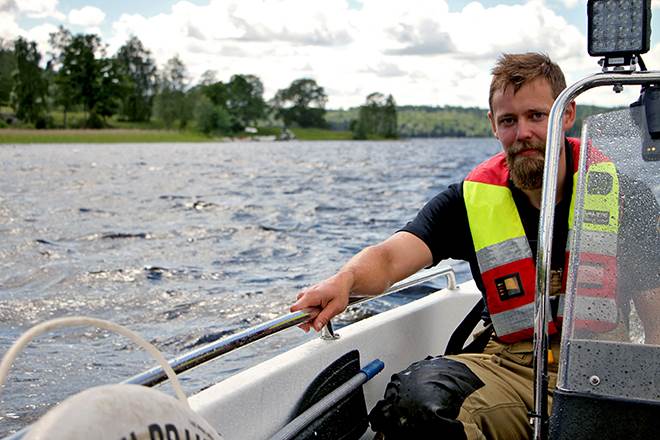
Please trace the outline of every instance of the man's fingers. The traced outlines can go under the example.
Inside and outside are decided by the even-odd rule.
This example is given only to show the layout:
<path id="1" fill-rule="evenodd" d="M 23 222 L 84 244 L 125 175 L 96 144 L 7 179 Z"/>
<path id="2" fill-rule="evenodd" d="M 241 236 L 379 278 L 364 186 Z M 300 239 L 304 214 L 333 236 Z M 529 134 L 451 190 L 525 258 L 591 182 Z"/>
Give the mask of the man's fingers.
<path id="1" fill-rule="evenodd" d="M 317 305 L 319 304 L 309 304 L 311 303 L 310 298 L 309 299 L 306 291 L 304 291 L 297 294 L 297 301 L 290 307 L 290 311 L 293 312 L 312 306 Z"/>
<path id="2" fill-rule="evenodd" d="M 311 320 L 306 323 L 300 324 L 299 327 L 306 331 L 313 327 L 316 331 L 320 331 L 330 320 L 331 318 L 340 313 L 346 308 L 347 302 L 343 297 L 342 292 L 326 282 L 301 291 L 297 295 L 297 300 L 290 308 L 291 313 L 306 309 L 315 309 L 319 311 L 317 316 L 311 315 Z"/>
<path id="3" fill-rule="evenodd" d="M 336 301 L 331 301 L 319 314 L 313 321 L 313 326 L 316 331 L 320 331 L 329 321 L 333 317 L 341 312 L 343 308 L 337 306 Z"/>

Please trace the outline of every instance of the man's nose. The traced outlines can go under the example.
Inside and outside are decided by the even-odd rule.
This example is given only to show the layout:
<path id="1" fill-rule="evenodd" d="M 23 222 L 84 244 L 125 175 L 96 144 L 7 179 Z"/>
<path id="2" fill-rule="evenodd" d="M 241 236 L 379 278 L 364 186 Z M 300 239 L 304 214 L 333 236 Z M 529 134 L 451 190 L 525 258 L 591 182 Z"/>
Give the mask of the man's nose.
<path id="1" fill-rule="evenodd" d="M 528 140 L 532 138 L 532 125 L 527 121 L 523 118 L 520 118 L 517 123 L 517 133 L 516 140 Z"/>

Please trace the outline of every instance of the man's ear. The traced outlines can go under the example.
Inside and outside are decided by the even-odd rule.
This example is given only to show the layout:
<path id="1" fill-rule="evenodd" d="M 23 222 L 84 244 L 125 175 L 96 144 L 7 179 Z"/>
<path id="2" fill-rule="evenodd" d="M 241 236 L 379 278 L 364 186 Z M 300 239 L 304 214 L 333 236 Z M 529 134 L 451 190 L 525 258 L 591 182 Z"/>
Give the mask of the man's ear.
<path id="1" fill-rule="evenodd" d="M 576 105 L 575 101 L 571 101 L 566 108 L 563 118 L 563 129 L 565 133 L 572 128 L 575 122 L 576 118 Z"/>
<path id="2" fill-rule="evenodd" d="M 493 115 L 491 111 L 489 111 L 488 114 L 488 118 L 490 122 L 492 132 L 495 138 L 499 139 L 497 133 L 496 125 L 494 119 Z"/>

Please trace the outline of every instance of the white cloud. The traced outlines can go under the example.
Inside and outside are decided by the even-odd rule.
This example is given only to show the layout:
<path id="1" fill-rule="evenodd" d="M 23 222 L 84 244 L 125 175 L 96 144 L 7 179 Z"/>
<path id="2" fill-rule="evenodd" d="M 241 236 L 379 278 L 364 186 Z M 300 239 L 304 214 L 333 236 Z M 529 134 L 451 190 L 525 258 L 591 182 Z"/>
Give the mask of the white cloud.
<path id="1" fill-rule="evenodd" d="M 652 8 L 655 9 L 660 9 L 660 0 L 652 0 Z"/>
<path id="2" fill-rule="evenodd" d="M 19 19 L 23 16 L 36 19 L 52 18 L 58 20 L 62 20 L 65 16 L 57 10 L 57 0 L 0 0 L 0 39 L 7 40 L 13 40 L 20 36 L 32 41 L 36 41 L 43 54 L 49 36 L 44 37 L 42 29 L 56 29 L 55 25 L 50 25 L 46 24 L 37 26 L 29 30 L 22 28 L 19 23 Z"/>
<path id="3" fill-rule="evenodd" d="M 0 0 L 0 13 L 6 13 L 14 11 L 17 7 L 15 1 L 16 0 Z"/>
<path id="4" fill-rule="evenodd" d="M 173 5 L 170 11 L 150 17 L 123 15 L 114 23 L 109 52 L 113 53 L 132 34 L 137 35 L 161 65 L 178 53 L 194 79 L 209 69 L 217 71 L 219 79 L 226 80 L 234 73 L 250 73 L 259 76 L 265 84 L 267 98 L 300 76 L 312 77 L 328 90 L 336 91 L 329 99 L 329 107 L 345 107 L 360 104 L 366 95 L 374 91 L 393 94 L 400 104 L 423 104 L 486 105 L 490 68 L 498 53 L 534 50 L 546 52 L 560 61 L 583 59 L 584 36 L 539 0 L 532 0 L 520 5 L 502 5 L 488 8 L 477 2 L 470 3 L 462 11 L 451 11 L 448 2 L 443 0 L 411 0 L 407 1 L 363 0 L 360 8 L 354 9 L 344 0 L 330 2 L 319 0 L 213 0 L 207 5 L 195 5 L 185 0 Z"/>
<path id="5" fill-rule="evenodd" d="M 467 5 L 460 13 L 454 14 L 448 22 L 448 28 L 455 42 L 458 52 L 468 57 L 486 57 L 491 59 L 501 52 L 543 51 L 555 58 L 565 58 L 582 55 L 585 41 L 579 30 L 568 24 L 565 19 L 546 7 L 541 0 L 533 0 L 521 5 L 503 5 L 487 8 L 476 2 Z"/>
<path id="6" fill-rule="evenodd" d="M 357 8 L 346 0 L 211 0 L 203 5 L 181 0 L 157 15 L 122 14 L 111 26 L 111 34 L 102 35 L 103 42 L 108 43 L 108 54 L 112 54 L 133 35 L 138 36 L 160 66 L 177 53 L 185 64 L 192 80 L 197 81 L 206 70 L 215 70 L 219 80 L 225 81 L 237 73 L 257 75 L 264 82 L 266 99 L 272 97 L 277 90 L 302 77 L 314 78 L 330 93 L 328 106 L 334 108 L 358 105 L 371 92 L 392 93 L 399 104 L 413 104 L 486 106 L 491 67 L 497 55 L 503 52 L 538 51 L 547 53 L 564 68 L 568 81 L 572 82 L 599 70 L 596 60 L 587 56 L 584 31 L 570 24 L 549 5 L 560 11 L 574 4 L 576 0 L 549 1 L 541 0 L 521 0 L 516 4 L 484 5 L 485 1 L 473 1 L 459 11 L 447 0 L 361 0 Z M 56 0 L 0 0 L 0 37 L 28 34 L 20 29 L 15 15 L 19 8 L 46 11 L 56 11 Z M 85 32 L 100 32 L 98 27 L 106 17 L 99 8 L 86 7 L 70 12 L 68 21 L 86 27 Z M 644 57 L 650 66 L 658 51 Z M 660 0 L 654 0 L 653 4 L 656 9 Z"/>
<path id="7" fill-rule="evenodd" d="M 80 9 L 72 9 L 68 15 L 68 22 L 74 25 L 86 27 L 98 27 L 104 20 L 106 14 L 99 8 L 91 6 L 85 6 Z"/>
<path id="8" fill-rule="evenodd" d="M 0 11 L 0 39 L 5 40 L 11 40 L 22 33 L 21 29 L 16 22 L 14 15 L 8 12 L 4 12 L 1 8 Z"/>
<path id="9" fill-rule="evenodd" d="M 39 25 L 28 30 L 23 29 L 14 21 L 14 17 L 0 11 L 0 40 L 4 40 L 5 43 L 10 42 L 21 36 L 26 39 L 37 43 L 37 47 L 42 56 L 40 65 L 45 66 L 47 61 L 46 54 L 50 48 L 49 43 L 49 34 L 57 31 L 57 27 L 52 24 L 45 24 Z"/>
<path id="10" fill-rule="evenodd" d="M 363 72 L 374 74 L 381 77 L 401 77 L 408 74 L 397 65 L 392 63 L 387 63 L 383 62 L 373 67 L 369 67 L 363 70 Z"/>
<path id="11" fill-rule="evenodd" d="M 280 41 L 303 45 L 322 46 L 333 46 L 346 44 L 350 42 L 349 28 L 344 18 L 348 11 L 348 2 L 342 1 L 324 2 L 321 8 L 319 2 L 304 0 L 263 1 L 259 0 L 242 0 L 233 2 L 227 9 L 231 23 L 241 34 L 239 39 L 245 41 L 260 41 L 265 42 Z M 216 1 L 211 3 L 223 9 L 226 2 Z"/>
<path id="12" fill-rule="evenodd" d="M 64 19 L 64 15 L 60 12 L 57 9 L 58 0 L 14 0 L 13 2 L 15 5 L 18 12 L 26 15 L 31 18 L 46 18 L 51 17 L 60 20 Z M 11 0 L 6 3 L 12 3 Z"/>
<path id="13" fill-rule="evenodd" d="M 42 54 L 46 53 L 50 48 L 49 41 L 49 35 L 58 31 L 57 26 L 49 23 L 45 23 L 32 28 L 27 32 L 29 39 L 36 42 Z"/>

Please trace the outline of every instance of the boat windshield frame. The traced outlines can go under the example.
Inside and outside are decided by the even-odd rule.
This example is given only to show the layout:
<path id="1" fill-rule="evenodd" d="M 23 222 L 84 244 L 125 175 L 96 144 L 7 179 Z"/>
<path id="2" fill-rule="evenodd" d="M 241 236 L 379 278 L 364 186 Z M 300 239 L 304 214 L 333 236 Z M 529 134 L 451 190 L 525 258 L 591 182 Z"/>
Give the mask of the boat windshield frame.
<path id="1" fill-rule="evenodd" d="M 533 425 L 533 440 L 542 440 L 548 438 L 548 360 L 546 355 L 548 348 L 547 319 L 551 282 L 552 245 L 559 162 L 560 153 L 564 144 L 563 117 L 568 105 L 584 92 L 598 87 L 614 86 L 615 91 L 626 85 L 638 85 L 642 86 L 660 83 L 660 71 L 643 71 L 639 72 L 623 71 L 610 71 L 592 75 L 578 81 L 565 89 L 556 99 L 550 111 L 547 136 L 538 237 L 538 251 L 536 265 L 536 291 L 535 306 L 534 331 L 534 411 L 529 415 Z"/>

